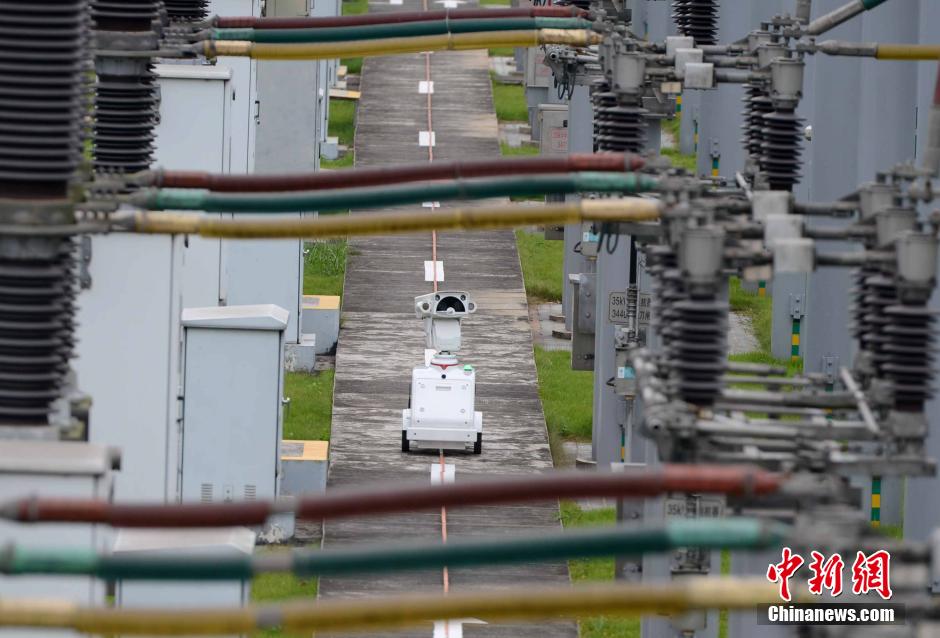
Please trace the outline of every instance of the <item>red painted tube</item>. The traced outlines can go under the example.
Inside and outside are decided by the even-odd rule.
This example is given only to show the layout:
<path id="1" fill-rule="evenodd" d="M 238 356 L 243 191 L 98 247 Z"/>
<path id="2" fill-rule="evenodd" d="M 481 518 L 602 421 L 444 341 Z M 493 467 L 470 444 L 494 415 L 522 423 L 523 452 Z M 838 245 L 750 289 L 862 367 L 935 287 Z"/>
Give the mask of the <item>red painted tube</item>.
<path id="1" fill-rule="evenodd" d="M 212 26 L 219 28 L 290 29 L 303 28 L 353 26 L 428 21 L 428 20 L 493 18 L 512 17 L 588 17 L 587 11 L 573 7 L 550 6 L 552 7 L 533 7 L 490 9 L 467 9 L 397 12 L 328 17 L 303 17 L 259 18 L 248 16 L 216 16 L 212 21 Z"/>
<path id="2" fill-rule="evenodd" d="M 376 168 L 275 175 L 238 175 L 175 171 L 157 171 L 144 173 L 139 181 L 142 185 L 163 188 L 182 188 L 205 189 L 216 192 L 276 192 L 387 185 L 408 182 L 513 175 L 561 173 L 586 171 L 609 172 L 629 172 L 643 167 L 645 162 L 641 156 L 613 153 L 577 154 L 561 157 L 516 158 L 460 162 L 440 162 L 389 166 Z"/>
<path id="3" fill-rule="evenodd" d="M 123 527 L 203 527 L 263 524 L 271 514 L 293 512 L 298 519 L 318 520 L 380 515 L 441 508 L 493 505 L 580 498 L 646 498 L 672 492 L 691 492 L 747 496 L 773 493 L 781 487 L 785 477 L 756 468 L 725 466 L 665 465 L 655 469 L 620 473 L 558 472 L 532 476 L 471 480 L 441 486 L 419 485 L 392 486 L 374 485 L 354 489 L 330 490 L 321 495 L 302 497 L 292 501 L 170 505 L 114 504 L 100 501 L 28 498 L 0 507 L 0 517 L 23 523 L 92 523 Z"/>
<path id="4" fill-rule="evenodd" d="M 935 175 L 940 174 L 940 65 L 938 65 L 938 70 L 933 100 L 931 107 L 928 114 L 928 129 L 926 146 L 923 159 L 923 165 L 931 174 Z"/>
<path id="5" fill-rule="evenodd" d="M 933 100 L 933 105 L 940 107 L 940 64 L 938 66 L 937 78 L 935 84 L 935 88 Z"/>

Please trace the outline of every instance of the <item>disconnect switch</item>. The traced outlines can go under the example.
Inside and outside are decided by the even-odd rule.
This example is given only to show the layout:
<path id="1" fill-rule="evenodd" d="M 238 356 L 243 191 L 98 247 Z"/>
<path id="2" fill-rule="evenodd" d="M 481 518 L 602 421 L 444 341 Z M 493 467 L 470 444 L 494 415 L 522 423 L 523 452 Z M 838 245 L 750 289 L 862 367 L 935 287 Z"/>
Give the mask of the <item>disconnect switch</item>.
<path id="1" fill-rule="evenodd" d="M 831 385 L 835 383 L 839 376 L 840 362 L 840 358 L 835 355 L 827 355 L 823 357 L 823 363 L 822 370 L 825 375 L 827 384 Z"/>
<path id="2" fill-rule="evenodd" d="M 635 370 L 632 365 L 629 351 L 625 350 L 617 350 L 615 357 L 616 373 L 614 379 L 614 390 L 617 395 L 627 398 L 635 398 L 637 391 L 637 383 Z"/>
<path id="3" fill-rule="evenodd" d="M 803 295 L 797 294 L 789 294 L 789 314 L 792 319 L 800 319 L 804 316 L 805 312 L 804 310 Z"/>
<path id="4" fill-rule="evenodd" d="M 617 326 L 614 333 L 615 343 L 615 375 L 613 381 L 614 394 L 627 398 L 635 398 L 637 390 L 637 383 L 635 370 L 632 365 L 632 360 L 630 354 L 630 345 L 631 341 L 629 328 Z"/>
<path id="5" fill-rule="evenodd" d="M 573 287 L 572 351 L 571 366 L 573 370 L 594 370 L 595 316 L 595 300 L 594 293 L 596 273 L 582 273 L 569 276 Z"/>

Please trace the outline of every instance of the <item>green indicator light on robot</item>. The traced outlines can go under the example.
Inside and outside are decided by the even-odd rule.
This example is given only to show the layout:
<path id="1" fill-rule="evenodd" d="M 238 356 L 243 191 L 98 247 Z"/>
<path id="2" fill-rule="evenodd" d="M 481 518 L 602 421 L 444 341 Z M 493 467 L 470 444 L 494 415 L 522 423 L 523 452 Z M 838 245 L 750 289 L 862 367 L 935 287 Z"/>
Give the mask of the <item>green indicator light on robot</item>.
<path id="1" fill-rule="evenodd" d="M 464 371 L 469 372 L 473 371 L 473 370 L 472 366 L 468 364 L 463 367 Z"/>

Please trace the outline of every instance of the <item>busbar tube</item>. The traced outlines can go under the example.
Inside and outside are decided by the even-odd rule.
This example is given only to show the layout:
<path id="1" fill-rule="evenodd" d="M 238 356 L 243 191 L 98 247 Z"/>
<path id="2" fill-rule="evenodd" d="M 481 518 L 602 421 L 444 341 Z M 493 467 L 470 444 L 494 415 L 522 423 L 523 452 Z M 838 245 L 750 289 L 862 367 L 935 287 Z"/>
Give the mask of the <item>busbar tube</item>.
<path id="1" fill-rule="evenodd" d="M 940 64 L 938 64 L 938 70 L 935 85 L 934 93 L 928 116 L 928 130 L 926 148 L 924 154 L 923 167 L 933 175 L 940 175 Z"/>
<path id="2" fill-rule="evenodd" d="M 317 17 L 298 16 L 292 17 L 214 16 L 208 24 L 214 28 L 294 29 L 352 26 L 444 20 L 511 18 L 528 17 L 555 17 L 559 18 L 574 17 L 588 18 L 589 12 L 573 6 L 549 6 L 545 7 L 505 7 L 486 9 L 449 9 L 425 11 L 402 11 L 341 16 Z"/>
<path id="3" fill-rule="evenodd" d="M 489 230 L 545 224 L 559 225 L 592 221 L 621 222 L 651 222 L 659 219 L 662 205 L 658 200 L 638 198 L 587 200 L 569 204 L 551 204 L 543 206 L 520 206 L 516 205 L 435 210 L 431 215 L 428 210 L 386 213 L 358 213 L 354 215 L 270 219 L 248 218 L 227 219 L 190 213 L 135 213 L 123 218 L 111 218 L 115 229 L 147 234 L 194 235 L 206 237 L 242 239 L 332 238 L 432 231 L 456 231 Z"/>
<path id="4" fill-rule="evenodd" d="M 551 44 L 585 47 L 602 42 L 602 35 L 593 31 L 575 30 L 542 29 L 538 30 L 482 32 L 368 40 L 360 40 L 336 43 L 282 44 L 258 44 L 241 41 L 205 41 L 197 43 L 192 47 L 193 52 L 211 59 L 221 56 L 248 57 L 255 59 L 290 60 L 309 60 L 392 55 L 442 50 L 473 50 L 500 47 L 533 47 Z"/>
<path id="5" fill-rule="evenodd" d="M 216 192 L 260 192 L 310 190 L 371 186 L 419 181 L 486 177 L 510 175 L 532 175 L 586 171 L 603 172 L 624 172 L 637 170 L 645 166 L 645 160 L 639 155 L 615 153 L 597 153 L 593 154 L 575 154 L 559 157 L 524 157 L 487 160 L 450 161 L 304 173 L 271 175 L 267 174 L 238 175 L 166 170 L 146 171 L 130 177 L 135 185 L 163 188 L 187 188 L 204 189 Z"/>
<path id="6" fill-rule="evenodd" d="M 778 586 L 762 578 L 690 578 L 664 583 L 631 583 L 547 588 L 528 586 L 484 592 L 458 593 L 434 596 L 427 593 L 353 600 L 329 600 L 236 608 L 181 609 L 177 608 L 119 609 L 85 608 L 66 602 L 7 599 L 0 601 L 0 627 L 69 629 L 95 635 L 193 636 L 250 634 L 256 631 L 279 628 L 287 633 L 381 631 L 427 625 L 435 618 L 479 618 L 487 622 L 532 621 L 605 615 L 632 617 L 647 614 L 677 614 L 697 610 L 720 609 L 753 611 L 756 605 L 780 603 Z M 807 602 L 813 598 L 802 588 L 795 588 L 794 601 Z"/>
<path id="7" fill-rule="evenodd" d="M 922 44 L 851 42 L 827 40 L 816 45 L 816 50 L 827 55 L 857 57 L 869 57 L 881 60 L 898 61 L 927 61 L 940 59 L 940 44 Z"/>
<path id="8" fill-rule="evenodd" d="M 579 18 L 527 18 L 468 19 L 452 21 L 448 19 L 414 22 L 341 27 L 325 27 L 302 29 L 214 29 L 204 33 L 207 38 L 216 41 L 242 41 L 271 44 L 288 44 L 350 41 L 466 33 L 542 29 L 588 29 L 592 26 L 590 22 Z"/>
<path id="9" fill-rule="evenodd" d="M 574 173 L 490 177 L 467 180 L 463 179 L 312 191 L 295 191 L 268 193 L 215 193 L 205 190 L 177 189 L 157 189 L 140 191 L 129 198 L 129 203 L 146 210 L 185 210 L 230 213 L 285 213 L 303 211 L 331 212 L 386 207 L 430 201 L 468 200 L 518 196 L 534 196 L 550 194 L 568 194 L 585 192 L 626 193 L 650 192 L 656 190 L 658 182 L 655 178 L 635 173 L 580 172 Z"/>
<path id="10" fill-rule="evenodd" d="M 7 546 L 0 556 L 0 573 L 7 575 L 52 575 L 89 576 L 104 580 L 186 580 L 209 581 L 248 580 L 263 573 L 284 572 L 300 577 L 337 576 L 462 567 L 471 567 L 614 556 L 640 555 L 689 547 L 729 550 L 754 550 L 778 547 L 786 542 L 791 529 L 778 523 L 753 519 L 724 519 L 674 520 L 663 526 L 637 528 L 616 526 L 555 533 L 441 542 L 436 544 L 420 543 L 361 546 L 345 549 L 316 551 L 299 549 L 284 553 L 252 556 L 201 556 L 190 553 L 150 555 L 136 553 L 100 554 L 92 550 L 27 548 Z"/>
<path id="11" fill-rule="evenodd" d="M 856 16 L 864 12 L 872 9 L 884 3 L 887 0 L 852 0 L 848 3 L 841 6 L 834 10 L 819 17 L 808 24 L 804 30 L 805 35 L 817 36 L 829 31 Z"/>
<path id="12" fill-rule="evenodd" d="M 242 525 L 251 526 L 263 525 L 271 515 L 292 513 L 300 520 L 330 520 L 358 516 L 371 516 L 437 509 L 586 498 L 647 498 L 670 492 L 687 492 L 741 496 L 757 496 L 776 493 L 782 486 L 786 476 L 747 466 L 685 465 L 667 465 L 618 473 L 552 472 L 541 475 L 476 479 L 435 486 L 420 484 L 370 484 L 355 488 L 331 489 L 322 494 L 303 496 L 290 500 L 217 503 L 150 504 L 112 503 L 104 500 L 52 499 L 32 496 L 6 503 L 0 509 L 0 518 L 21 523 L 91 523 L 122 527 L 216 527 Z"/>

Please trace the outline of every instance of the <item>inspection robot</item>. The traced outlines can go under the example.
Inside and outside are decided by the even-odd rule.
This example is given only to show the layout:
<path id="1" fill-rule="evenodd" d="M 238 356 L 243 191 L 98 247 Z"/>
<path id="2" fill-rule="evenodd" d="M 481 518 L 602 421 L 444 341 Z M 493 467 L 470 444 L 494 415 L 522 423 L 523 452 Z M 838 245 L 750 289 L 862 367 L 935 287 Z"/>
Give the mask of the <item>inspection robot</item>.
<path id="1" fill-rule="evenodd" d="M 416 317 L 423 319 L 427 348 L 425 365 L 413 368 L 408 408 L 403 411 L 402 434 L 402 452 L 408 452 L 413 449 L 456 450 L 472 450 L 474 454 L 482 454 L 482 413 L 475 410 L 475 371 L 472 366 L 459 364 L 456 354 L 461 344 L 461 321 L 476 310 L 476 305 L 467 292 L 437 292 L 416 297 L 415 302 Z"/>

